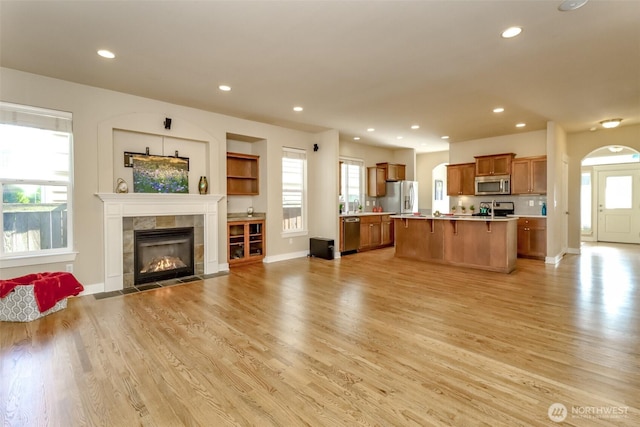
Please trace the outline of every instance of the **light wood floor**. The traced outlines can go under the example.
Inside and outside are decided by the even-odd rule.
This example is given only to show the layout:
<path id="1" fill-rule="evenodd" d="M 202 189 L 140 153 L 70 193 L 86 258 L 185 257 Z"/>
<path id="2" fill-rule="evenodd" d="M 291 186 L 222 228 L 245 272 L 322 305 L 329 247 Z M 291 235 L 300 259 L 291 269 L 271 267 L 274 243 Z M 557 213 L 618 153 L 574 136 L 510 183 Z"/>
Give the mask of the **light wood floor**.
<path id="1" fill-rule="evenodd" d="M 340 260 L 304 259 L 233 269 L 229 275 L 158 290 L 100 300 L 88 296 L 71 299 L 67 309 L 31 323 L 0 323 L 0 410 L 2 426 L 246 426 L 354 426 L 453 425 L 457 426 L 640 425 L 640 245 L 591 245 L 580 256 L 569 255 L 557 266 L 519 258 L 517 271 L 509 275 L 425 264 L 393 258 L 393 248 L 346 256 Z M 569 412 L 564 424 L 554 424 L 547 415 L 552 403 L 563 403 Z M 617 418 L 605 418 L 604 413 L 617 412 Z"/>

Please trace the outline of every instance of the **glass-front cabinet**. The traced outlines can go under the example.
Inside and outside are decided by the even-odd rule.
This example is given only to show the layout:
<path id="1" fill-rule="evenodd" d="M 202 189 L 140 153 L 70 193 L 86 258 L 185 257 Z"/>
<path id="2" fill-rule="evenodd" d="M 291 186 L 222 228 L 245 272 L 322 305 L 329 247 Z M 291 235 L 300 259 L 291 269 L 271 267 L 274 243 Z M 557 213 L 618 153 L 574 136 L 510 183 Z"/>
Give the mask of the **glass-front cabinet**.
<path id="1" fill-rule="evenodd" d="M 228 222 L 228 261 L 230 266 L 262 261 L 265 255 L 265 245 L 264 220 L 235 220 Z"/>

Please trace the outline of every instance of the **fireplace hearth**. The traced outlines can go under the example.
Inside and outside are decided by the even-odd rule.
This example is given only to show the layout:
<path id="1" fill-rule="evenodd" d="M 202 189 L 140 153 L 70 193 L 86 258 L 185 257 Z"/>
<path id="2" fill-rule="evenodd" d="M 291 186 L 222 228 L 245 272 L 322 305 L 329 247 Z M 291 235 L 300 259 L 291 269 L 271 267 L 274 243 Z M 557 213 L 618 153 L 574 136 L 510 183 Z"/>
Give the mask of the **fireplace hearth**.
<path id="1" fill-rule="evenodd" d="M 150 282 L 194 275 L 194 227 L 181 227 L 177 228 L 134 230 L 134 285 L 139 285 Z"/>

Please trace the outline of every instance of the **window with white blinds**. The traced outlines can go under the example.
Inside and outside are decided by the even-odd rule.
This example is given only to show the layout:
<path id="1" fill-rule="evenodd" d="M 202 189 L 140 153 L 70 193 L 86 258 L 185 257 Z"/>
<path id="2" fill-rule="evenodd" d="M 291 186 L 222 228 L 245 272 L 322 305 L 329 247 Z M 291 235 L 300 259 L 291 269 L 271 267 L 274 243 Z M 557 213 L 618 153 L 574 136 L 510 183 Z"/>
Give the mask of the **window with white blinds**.
<path id="1" fill-rule="evenodd" d="M 306 151 L 298 149 L 284 147 L 282 157 L 282 196 L 283 218 L 282 228 L 283 232 L 301 232 L 305 230 L 306 218 Z"/>
<path id="2" fill-rule="evenodd" d="M 38 256 L 69 252 L 72 244 L 71 222 L 72 188 L 72 117 L 70 113 L 0 102 L 0 190 L 2 197 L 0 208 L 0 228 L 2 232 L 2 242 L 0 246 L 0 259 L 7 258 Z"/>

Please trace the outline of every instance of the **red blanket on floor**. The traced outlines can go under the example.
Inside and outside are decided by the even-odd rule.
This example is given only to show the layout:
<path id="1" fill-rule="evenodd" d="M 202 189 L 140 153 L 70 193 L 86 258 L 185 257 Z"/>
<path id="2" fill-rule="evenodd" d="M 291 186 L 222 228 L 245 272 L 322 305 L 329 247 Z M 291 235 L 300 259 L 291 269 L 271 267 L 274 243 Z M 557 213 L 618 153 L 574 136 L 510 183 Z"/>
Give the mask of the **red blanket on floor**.
<path id="1" fill-rule="evenodd" d="M 34 285 L 33 292 L 40 312 L 46 311 L 53 307 L 56 303 L 67 297 L 77 295 L 84 290 L 83 286 L 79 283 L 71 273 L 61 272 L 47 272 L 43 273 L 32 274 L 8 280 L 0 280 L 0 298 L 7 296 L 16 286 L 25 285 Z"/>

